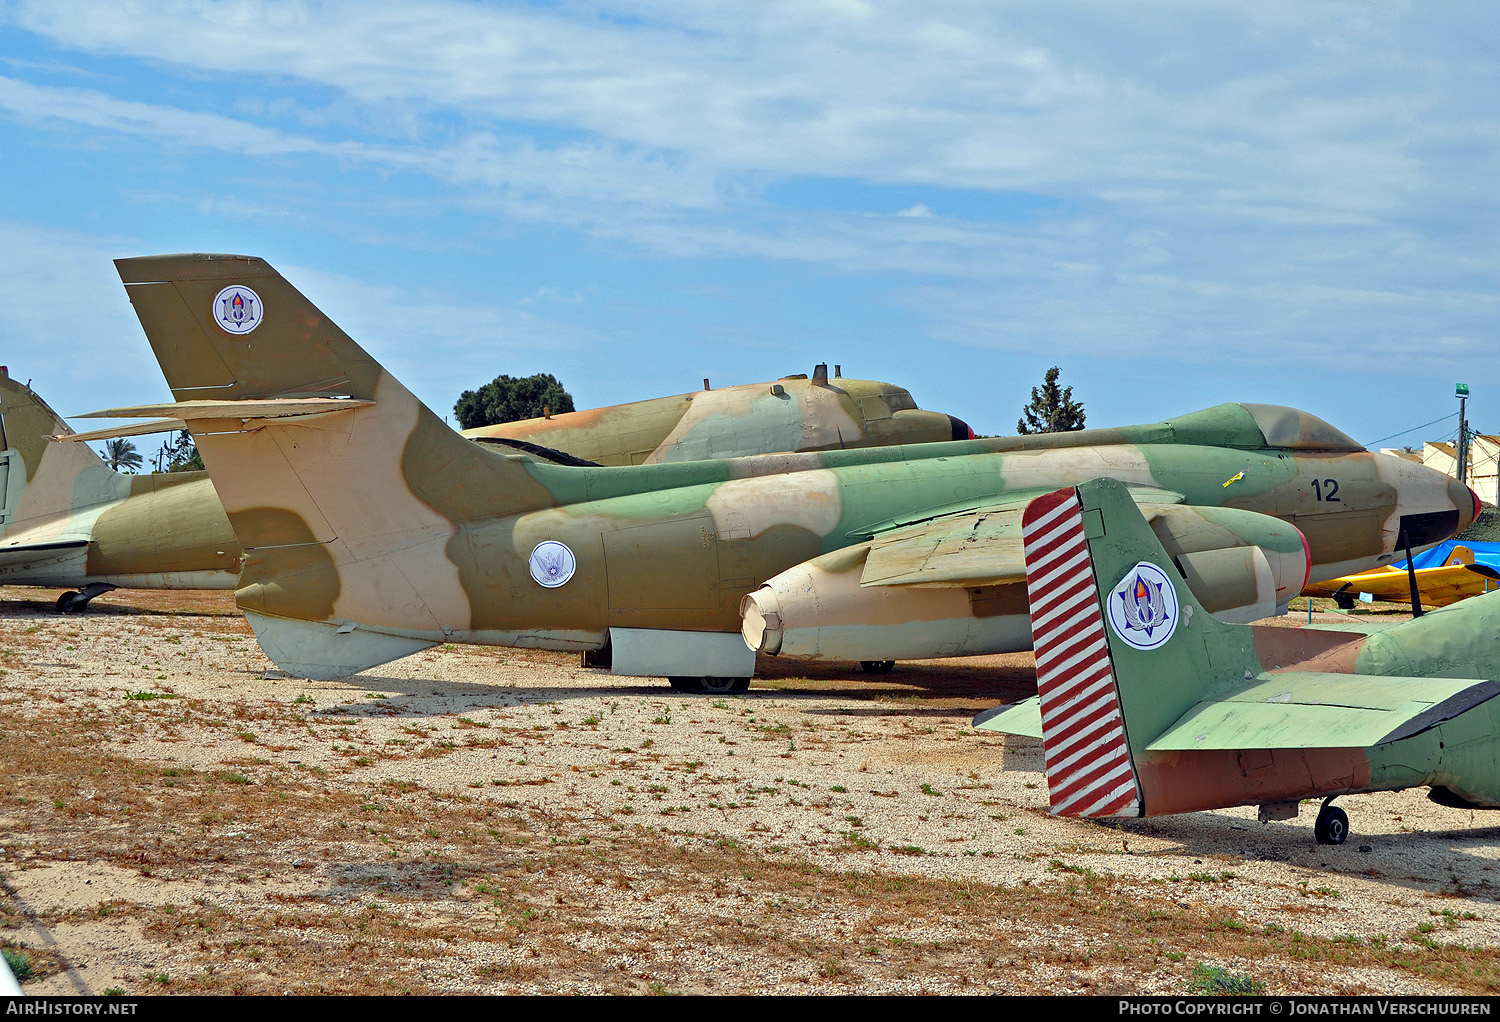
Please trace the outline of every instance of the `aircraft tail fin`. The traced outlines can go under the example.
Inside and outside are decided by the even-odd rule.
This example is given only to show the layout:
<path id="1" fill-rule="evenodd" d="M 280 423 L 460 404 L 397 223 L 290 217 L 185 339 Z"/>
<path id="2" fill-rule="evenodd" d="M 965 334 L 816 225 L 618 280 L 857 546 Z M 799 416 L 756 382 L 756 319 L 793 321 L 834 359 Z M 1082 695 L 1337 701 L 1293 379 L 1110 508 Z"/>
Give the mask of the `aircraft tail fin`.
<path id="1" fill-rule="evenodd" d="M 1235 675 L 1254 662 L 1247 627 L 1217 622 L 1196 600 L 1122 484 L 1101 478 L 1035 498 L 1023 513 L 1023 532 L 1043 738 L 1051 806 L 1054 814 L 1093 817 L 1142 815 L 1144 792 L 1135 765 L 1137 755 L 1181 717 L 1221 677 Z"/>
<path id="2" fill-rule="evenodd" d="M 115 414 L 171 415 L 187 422 L 246 555 L 237 597 L 268 653 L 281 667 L 309 676 L 337 677 L 392 659 L 470 625 L 471 610 L 450 547 L 460 522 L 555 506 L 558 502 L 518 458 L 488 450 L 455 433 L 264 260 L 244 256 L 172 255 L 117 260 L 121 278 L 177 402 Z"/>
<path id="3" fill-rule="evenodd" d="M 271 266 L 259 258 L 228 255 L 184 254 L 116 259 L 117 270 L 177 400 L 263 398 L 332 395 L 372 398 L 381 376 L 378 364 Z"/>
<path id="4" fill-rule="evenodd" d="M 73 433 L 65 421 L 31 388 L 11 377 L 7 368 L 0 365 L 0 532 L 8 531 L 19 524 L 64 515 L 76 508 L 117 498 L 130 487 L 127 478 L 109 468 L 86 444 L 54 444 L 48 437 Z"/>
<path id="5" fill-rule="evenodd" d="M 1022 517 L 1030 607 L 1036 650 L 1039 716 L 1052 812 L 1061 815 L 1092 817 L 1167 814 L 1250 804 L 1285 804 L 1309 797 L 1434 782 L 1438 778 L 1484 804 L 1496 803 L 1490 767 L 1462 768 L 1439 751 L 1462 744 L 1461 734 L 1494 733 L 1490 702 L 1500 696 L 1500 683 L 1480 679 L 1331 673 L 1265 667 L 1257 655 L 1255 627 L 1221 622 L 1204 611 L 1121 483 L 1098 479 L 1033 499 Z M 976 727 L 1018 734 L 1034 733 L 1038 714 L 1023 704 L 976 722 Z M 1437 626 L 1451 634 L 1468 632 L 1460 626 Z M 1399 745 L 1399 755 L 1373 751 Z"/>

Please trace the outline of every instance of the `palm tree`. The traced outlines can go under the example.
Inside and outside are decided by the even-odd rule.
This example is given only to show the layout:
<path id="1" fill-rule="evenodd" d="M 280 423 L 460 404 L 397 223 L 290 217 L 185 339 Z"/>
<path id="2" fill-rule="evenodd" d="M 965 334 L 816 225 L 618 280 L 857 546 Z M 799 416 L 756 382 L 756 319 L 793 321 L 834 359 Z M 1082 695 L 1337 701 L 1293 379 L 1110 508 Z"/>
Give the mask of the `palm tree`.
<path id="1" fill-rule="evenodd" d="M 142 467 L 143 459 L 130 440 L 122 438 L 106 440 L 103 456 L 105 462 L 112 470 L 119 471 L 134 472 Z"/>

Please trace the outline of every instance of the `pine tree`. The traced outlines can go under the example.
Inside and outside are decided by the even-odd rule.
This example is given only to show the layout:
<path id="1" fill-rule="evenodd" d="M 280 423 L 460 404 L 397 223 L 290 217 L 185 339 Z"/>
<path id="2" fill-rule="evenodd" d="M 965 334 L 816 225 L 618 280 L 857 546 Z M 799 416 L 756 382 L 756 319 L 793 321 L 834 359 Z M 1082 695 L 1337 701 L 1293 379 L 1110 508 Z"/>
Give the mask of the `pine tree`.
<path id="1" fill-rule="evenodd" d="M 1085 413 L 1083 404 L 1072 399 L 1072 387 L 1059 388 L 1057 384 L 1060 368 L 1055 366 L 1047 370 L 1042 387 L 1032 389 L 1030 403 L 1023 408 L 1023 418 L 1018 420 L 1017 431 L 1021 434 L 1033 434 L 1079 430 L 1084 427 Z"/>

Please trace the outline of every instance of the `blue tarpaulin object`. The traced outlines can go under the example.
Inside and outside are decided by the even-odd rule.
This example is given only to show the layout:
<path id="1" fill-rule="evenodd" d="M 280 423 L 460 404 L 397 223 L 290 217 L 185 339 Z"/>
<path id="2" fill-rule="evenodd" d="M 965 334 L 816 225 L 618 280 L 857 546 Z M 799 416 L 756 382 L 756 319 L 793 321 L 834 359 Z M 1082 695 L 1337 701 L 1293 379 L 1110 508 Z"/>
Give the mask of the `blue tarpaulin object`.
<path id="1" fill-rule="evenodd" d="M 1412 563 L 1417 569 L 1441 566 L 1447 561 L 1456 546 L 1465 546 L 1474 553 L 1474 563 L 1485 565 L 1500 571 L 1500 543 L 1486 542 L 1460 542 L 1456 540 L 1450 540 L 1427 551 L 1413 556 Z M 1407 566 L 1404 560 L 1392 566 L 1403 569 Z"/>

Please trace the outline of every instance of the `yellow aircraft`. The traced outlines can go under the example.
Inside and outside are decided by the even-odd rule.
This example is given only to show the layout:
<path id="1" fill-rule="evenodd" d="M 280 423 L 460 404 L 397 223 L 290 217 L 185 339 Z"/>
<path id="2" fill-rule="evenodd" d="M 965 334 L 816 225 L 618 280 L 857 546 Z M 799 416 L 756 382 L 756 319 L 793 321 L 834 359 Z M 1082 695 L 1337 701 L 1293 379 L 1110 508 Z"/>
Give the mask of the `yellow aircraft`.
<path id="1" fill-rule="evenodd" d="M 1411 576 L 1415 576 L 1422 607 L 1446 606 L 1469 597 L 1500 589 L 1500 573 L 1487 565 L 1475 563 L 1473 552 L 1468 547 L 1456 546 L 1444 564 L 1409 571 L 1404 567 L 1387 566 L 1360 573 L 1342 576 L 1309 585 L 1303 589 L 1303 595 L 1333 597 L 1342 609 L 1351 609 L 1358 595 L 1366 594 L 1385 602 L 1411 603 Z"/>

